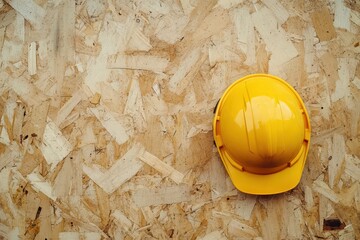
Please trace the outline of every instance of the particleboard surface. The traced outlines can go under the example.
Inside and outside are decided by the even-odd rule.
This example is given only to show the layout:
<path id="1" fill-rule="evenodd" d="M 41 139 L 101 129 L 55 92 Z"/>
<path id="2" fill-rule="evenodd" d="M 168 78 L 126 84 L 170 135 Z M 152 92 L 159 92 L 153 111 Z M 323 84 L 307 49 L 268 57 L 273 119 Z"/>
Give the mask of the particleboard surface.
<path id="1" fill-rule="evenodd" d="M 0 0 L 0 239 L 253 239 L 360 239 L 360 35 L 360 2 L 350 0 L 320 1 L 236 0 L 203 1 L 183 0 L 136 0 L 132 1 L 102 0 Z M 215 105 L 226 87 L 242 76 L 262 72 L 278 75 L 291 84 L 301 95 L 309 112 L 312 126 L 311 146 L 301 182 L 294 190 L 276 196 L 253 196 L 237 192 L 229 179 L 213 144 L 211 124 Z"/>

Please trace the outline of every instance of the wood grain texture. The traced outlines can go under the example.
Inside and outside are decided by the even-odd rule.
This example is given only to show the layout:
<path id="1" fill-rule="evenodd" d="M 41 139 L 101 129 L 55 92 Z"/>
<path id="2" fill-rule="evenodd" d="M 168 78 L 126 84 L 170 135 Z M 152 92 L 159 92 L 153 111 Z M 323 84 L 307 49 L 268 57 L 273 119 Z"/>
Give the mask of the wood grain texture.
<path id="1" fill-rule="evenodd" d="M 199 1 L 195 0 L 76 1 L 66 0 L 41 1 L 0 0 L 0 239 L 263 239 L 306 239 L 351 240 L 360 238 L 360 107 L 360 66 L 359 62 L 360 6 L 357 1 L 345 0 L 334 1 L 226 0 Z M 237 79 L 252 73 L 270 73 L 280 76 L 296 89 L 308 109 L 312 127 L 311 145 L 300 184 L 287 193 L 271 196 L 255 196 L 241 193 L 233 186 L 213 143 L 212 124 L 214 107 L 226 88 Z M 330 231 L 330 222 L 339 223 L 341 227 Z"/>

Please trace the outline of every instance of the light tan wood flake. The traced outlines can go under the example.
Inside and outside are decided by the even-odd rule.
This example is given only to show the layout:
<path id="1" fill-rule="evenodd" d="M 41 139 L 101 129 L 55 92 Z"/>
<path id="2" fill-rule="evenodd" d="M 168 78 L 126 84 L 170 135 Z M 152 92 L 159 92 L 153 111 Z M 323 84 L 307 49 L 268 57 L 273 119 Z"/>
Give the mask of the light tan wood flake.
<path id="1" fill-rule="evenodd" d="M 57 165 L 60 162 L 72 151 L 73 147 L 70 143 L 63 135 L 59 129 L 56 125 L 52 120 L 48 119 L 45 129 L 43 137 L 43 140 L 42 144 L 40 148 L 47 162 L 51 167 L 52 171 Z"/>
<path id="2" fill-rule="evenodd" d="M 227 239 L 224 235 L 222 231 L 218 230 L 211 232 L 202 237 L 196 239 L 201 240 L 225 240 Z"/>
<path id="3" fill-rule="evenodd" d="M 42 26 L 44 17 L 46 13 L 45 10 L 34 1 L 32 0 L 25 1 L 17 0 L 4 0 L 24 17 L 31 24 L 38 29 Z"/>
<path id="4" fill-rule="evenodd" d="M 279 1 L 275 0 L 261 0 L 274 14 L 277 18 L 281 26 L 289 17 L 289 13 L 288 12 Z"/>
<path id="5" fill-rule="evenodd" d="M 189 78 L 190 72 L 194 72 L 195 65 L 200 62 L 200 61 L 202 54 L 202 49 L 200 48 L 196 48 L 194 49 L 193 49 L 184 56 L 182 58 L 180 63 L 177 68 L 177 70 L 174 75 L 170 78 L 169 83 L 169 90 L 177 94 L 181 94 L 184 91 L 188 84 L 190 80 Z M 201 66 L 197 66 L 198 69 Z M 193 76 L 193 74 L 190 75 Z"/>
<path id="6" fill-rule="evenodd" d="M 4 13 L 1 13 L 0 16 L 0 29 L 5 27 L 14 21 L 16 17 L 16 12 L 15 10 L 11 10 Z M 0 45 L 1 47 L 1 43 Z"/>
<path id="7" fill-rule="evenodd" d="M 313 187 L 313 190 L 319 193 L 330 200 L 335 203 L 338 203 L 339 201 L 338 195 L 331 189 L 330 188 L 324 181 L 320 180 L 316 180 L 313 184 L 312 189 Z"/>
<path id="8" fill-rule="evenodd" d="M 93 108 L 89 108 L 89 109 L 101 123 L 106 130 L 113 136 L 118 144 L 122 144 L 129 140 L 129 136 L 126 132 L 125 129 L 120 122 L 116 120 L 112 113 L 105 107 L 101 105 L 97 106 L 99 107 Z"/>
<path id="9" fill-rule="evenodd" d="M 181 183 L 185 175 L 175 169 L 171 166 L 165 163 L 157 157 L 150 153 L 146 151 L 141 155 L 139 157 L 141 160 L 155 169 L 160 172 L 163 176 L 167 176 L 171 179 L 178 184 Z"/>
<path id="10" fill-rule="evenodd" d="M 345 172 L 349 175 L 355 180 L 360 181 L 360 166 L 359 166 L 355 164 L 360 162 L 360 160 L 355 156 L 353 156 L 348 154 L 346 155 L 345 156 L 345 162 L 346 160 L 345 167 Z"/>
<path id="11" fill-rule="evenodd" d="M 119 55 L 113 55 L 109 57 L 107 63 L 107 67 L 111 69 L 124 69 L 143 70 L 152 71 L 156 73 L 160 73 L 164 72 L 169 62 L 168 59 L 156 56 L 148 55 L 125 55 L 121 54 Z"/>
<path id="12" fill-rule="evenodd" d="M 246 59 L 245 63 L 248 65 L 252 65 L 256 62 L 255 55 L 255 33 L 253 23 L 251 19 L 250 10 L 250 9 L 246 7 L 242 7 L 242 8 L 234 10 L 234 15 L 233 19 L 234 23 L 234 27 L 237 35 L 237 43 L 239 47 L 244 54 L 246 54 Z"/>
<path id="13" fill-rule="evenodd" d="M 139 207 L 154 206 L 164 204 L 170 204 L 184 202 L 191 200 L 191 192 L 190 194 L 191 189 L 188 185 L 184 184 L 180 185 L 167 187 L 163 187 L 159 189 L 142 188 L 134 191 L 133 196 L 134 203 Z"/>
<path id="14" fill-rule="evenodd" d="M 58 112 L 56 117 L 54 121 L 58 127 L 59 126 L 65 121 L 65 120 L 76 106 L 80 103 L 84 96 L 84 95 L 81 89 L 72 94 L 71 98 L 62 106 Z"/>
<path id="15" fill-rule="evenodd" d="M 340 28 L 350 31 L 350 16 L 351 10 L 347 7 L 345 6 L 344 1 L 345 0 L 338 0 L 336 1 L 335 2 L 335 8 L 334 13 L 335 11 L 334 18 L 334 23 L 333 23 L 335 28 Z"/>
<path id="16" fill-rule="evenodd" d="M 287 36 L 286 33 L 282 27 L 278 26 L 278 22 L 277 20 L 268 8 L 264 6 L 260 10 L 256 11 L 252 14 L 252 20 L 256 29 L 258 30 L 262 38 L 266 44 L 266 48 L 271 52 L 271 56 L 269 64 L 270 71 L 275 70 L 280 67 L 284 64 L 298 55 L 298 51 L 297 50 Z"/>
<path id="17" fill-rule="evenodd" d="M 28 47 L 28 71 L 30 76 L 35 75 L 37 72 L 36 51 L 36 42 L 31 42 Z"/>
<path id="18" fill-rule="evenodd" d="M 143 166 L 143 162 L 137 159 L 138 155 L 142 153 L 143 149 L 141 145 L 134 145 L 121 159 L 117 160 L 115 164 L 107 171 L 102 170 L 99 166 L 95 165 L 91 166 L 83 165 L 83 172 L 87 175 L 99 186 L 107 193 L 110 194 L 116 190 L 124 183 L 134 176 Z"/>
<path id="19" fill-rule="evenodd" d="M 28 175 L 27 178 L 30 183 L 36 191 L 40 191 L 41 192 L 54 201 L 55 201 L 57 197 L 53 194 L 53 189 L 50 183 L 45 180 L 40 174 L 36 173 L 32 173 Z"/>
<path id="20" fill-rule="evenodd" d="M 237 236 L 241 236 L 249 238 L 253 238 L 258 236 L 259 234 L 254 228 L 248 225 L 237 220 L 234 219 L 229 222 L 228 227 L 229 234 L 230 234 L 235 237 Z"/>

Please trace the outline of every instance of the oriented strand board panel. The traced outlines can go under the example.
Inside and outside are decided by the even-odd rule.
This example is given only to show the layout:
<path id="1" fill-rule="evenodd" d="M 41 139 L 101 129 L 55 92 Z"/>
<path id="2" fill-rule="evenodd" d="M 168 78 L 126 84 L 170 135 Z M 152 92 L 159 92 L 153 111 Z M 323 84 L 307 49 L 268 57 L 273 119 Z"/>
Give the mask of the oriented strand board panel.
<path id="1" fill-rule="evenodd" d="M 264 0 L 255 1 L 235 0 L 136 0 L 132 1 L 0 0 L 0 239 L 77 239 L 82 240 L 131 239 L 304 239 L 351 240 L 360 239 L 360 68 L 360 2 L 351 0 L 296 1 Z M 292 191 L 272 196 L 255 196 L 239 192 L 232 183 L 213 143 L 213 110 L 226 88 L 239 78 L 253 73 L 270 73 L 281 77 L 296 89 L 302 98 L 309 113 L 312 130 L 309 152 L 300 183 Z"/>

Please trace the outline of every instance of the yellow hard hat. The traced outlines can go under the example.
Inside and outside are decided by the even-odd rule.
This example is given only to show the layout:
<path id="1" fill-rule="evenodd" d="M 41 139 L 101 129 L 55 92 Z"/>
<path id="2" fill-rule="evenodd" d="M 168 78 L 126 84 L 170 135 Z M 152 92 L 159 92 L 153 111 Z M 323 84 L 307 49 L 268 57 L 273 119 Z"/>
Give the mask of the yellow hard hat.
<path id="1" fill-rule="evenodd" d="M 238 190 L 246 193 L 263 195 L 281 193 L 296 187 L 300 180 L 305 163 L 310 143 L 310 120 L 302 99 L 290 85 L 280 78 L 266 74 L 249 75 L 234 82 L 225 92 L 219 101 L 215 111 L 213 127 L 214 140 L 223 163 L 233 183 Z"/>

